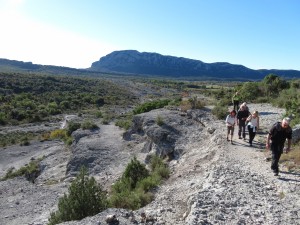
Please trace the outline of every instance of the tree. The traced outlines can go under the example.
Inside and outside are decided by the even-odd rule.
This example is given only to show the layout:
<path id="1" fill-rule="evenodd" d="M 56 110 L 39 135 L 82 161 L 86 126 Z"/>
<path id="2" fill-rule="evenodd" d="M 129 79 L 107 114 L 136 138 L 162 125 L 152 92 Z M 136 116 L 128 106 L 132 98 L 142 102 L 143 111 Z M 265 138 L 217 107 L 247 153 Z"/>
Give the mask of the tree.
<path id="1" fill-rule="evenodd" d="M 149 172 L 146 168 L 144 164 L 140 163 L 135 156 L 127 166 L 123 175 L 123 179 L 124 179 L 130 182 L 129 183 L 132 189 L 134 189 L 139 181 L 149 176 Z"/>
<path id="2" fill-rule="evenodd" d="M 106 194 L 99 185 L 98 185 L 93 177 L 89 178 L 87 175 L 87 171 L 85 167 L 82 167 L 79 174 L 75 180 L 71 184 L 69 188 L 69 194 L 64 194 L 64 196 L 59 199 L 58 207 L 58 211 L 51 213 L 48 225 L 52 225 L 67 221 L 75 220 L 79 220 L 84 218 L 88 216 L 92 216 L 106 209 L 107 207 L 107 203 Z"/>
<path id="3" fill-rule="evenodd" d="M 263 80 L 263 84 L 265 88 L 266 94 L 269 97 L 275 95 L 277 95 L 280 91 L 284 89 L 289 88 L 289 83 L 285 80 L 284 80 L 278 76 L 274 74 L 268 74 Z"/>
<path id="4" fill-rule="evenodd" d="M 242 98 L 243 96 L 244 101 L 251 101 L 256 100 L 258 96 L 261 96 L 261 92 L 259 88 L 259 86 L 257 82 L 245 82 L 241 90 Z"/>

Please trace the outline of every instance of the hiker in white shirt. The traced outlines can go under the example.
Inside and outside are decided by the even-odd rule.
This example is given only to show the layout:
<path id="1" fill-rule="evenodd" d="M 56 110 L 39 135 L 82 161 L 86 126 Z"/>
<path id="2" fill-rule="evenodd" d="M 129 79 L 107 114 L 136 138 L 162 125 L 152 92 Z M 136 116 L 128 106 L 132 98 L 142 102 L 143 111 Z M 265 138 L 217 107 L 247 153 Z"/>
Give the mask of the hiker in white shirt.
<path id="1" fill-rule="evenodd" d="M 249 143 L 251 147 L 252 145 L 252 143 L 257 131 L 259 128 L 259 120 L 258 111 L 254 111 L 246 120 L 246 122 L 248 122 L 247 126 L 249 134 Z"/>
<path id="2" fill-rule="evenodd" d="M 227 115 L 225 122 L 226 122 L 227 130 L 227 141 L 229 141 L 229 133 L 230 135 L 230 140 L 233 145 L 233 137 L 234 131 L 234 127 L 236 123 L 236 111 L 234 110 L 232 110 L 229 115 Z"/>

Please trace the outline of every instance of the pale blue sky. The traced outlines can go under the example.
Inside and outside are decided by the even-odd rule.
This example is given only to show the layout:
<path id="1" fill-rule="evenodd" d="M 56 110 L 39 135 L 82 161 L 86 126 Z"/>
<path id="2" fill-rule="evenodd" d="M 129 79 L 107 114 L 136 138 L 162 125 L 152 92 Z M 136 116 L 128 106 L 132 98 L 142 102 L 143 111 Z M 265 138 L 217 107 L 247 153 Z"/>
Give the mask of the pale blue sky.
<path id="1" fill-rule="evenodd" d="M 115 50 L 137 50 L 141 52 L 155 52 L 161 54 L 200 60 L 207 63 L 218 62 L 228 62 L 234 64 L 240 64 L 253 69 L 293 69 L 300 70 L 300 0 L 294 0 L 0 0 L 0 58 L 28 61 L 39 64 L 65 66 L 77 68 L 88 68 L 95 61 Z"/>

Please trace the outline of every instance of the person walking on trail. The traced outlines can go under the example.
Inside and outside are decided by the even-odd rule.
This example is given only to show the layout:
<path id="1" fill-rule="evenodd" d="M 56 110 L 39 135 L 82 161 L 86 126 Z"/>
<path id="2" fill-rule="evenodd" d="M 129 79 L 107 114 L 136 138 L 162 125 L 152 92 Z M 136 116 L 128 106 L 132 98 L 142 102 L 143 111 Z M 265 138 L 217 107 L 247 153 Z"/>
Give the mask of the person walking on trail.
<path id="1" fill-rule="evenodd" d="M 247 126 L 249 134 L 249 143 L 251 147 L 257 131 L 259 128 L 259 120 L 258 111 L 254 111 L 246 120 L 247 123 L 248 121 Z"/>
<path id="2" fill-rule="evenodd" d="M 240 105 L 243 106 L 245 106 L 245 111 L 246 109 L 249 113 L 250 112 L 249 107 L 248 107 L 246 102 L 244 102 Z"/>
<path id="3" fill-rule="evenodd" d="M 283 151 L 284 145 L 287 138 L 288 140 L 288 145 L 286 151 L 287 152 L 289 152 L 291 147 L 292 134 L 292 130 L 289 124 L 290 122 L 290 118 L 285 118 L 281 121 L 283 122 L 278 122 L 273 125 L 269 132 L 267 136 L 266 143 L 266 147 L 267 149 L 271 148 L 272 153 L 272 157 L 271 168 L 273 171 L 275 176 L 278 176 L 279 172 L 279 160 Z M 270 142 L 271 140 L 271 144 L 270 146 Z"/>
<path id="4" fill-rule="evenodd" d="M 239 92 L 237 92 L 233 95 L 232 99 L 233 107 L 234 110 L 238 111 L 239 109 L 239 103 L 240 101 Z"/>
<path id="5" fill-rule="evenodd" d="M 246 121 L 249 115 L 249 111 L 247 109 L 245 105 L 241 105 L 240 109 L 237 113 L 237 119 L 238 129 L 238 133 L 239 139 L 242 139 L 242 136 L 245 141 L 246 139 L 246 132 L 245 134 Z"/>
<path id="6" fill-rule="evenodd" d="M 229 141 L 229 134 L 230 136 L 230 140 L 232 145 L 233 143 L 233 139 L 234 129 L 236 122 L 236 111 L 234 110 L 232 110 L 229 115 L 227 115 L 225 122 L 226 122 L 227 130 L 227 141 Z"/>

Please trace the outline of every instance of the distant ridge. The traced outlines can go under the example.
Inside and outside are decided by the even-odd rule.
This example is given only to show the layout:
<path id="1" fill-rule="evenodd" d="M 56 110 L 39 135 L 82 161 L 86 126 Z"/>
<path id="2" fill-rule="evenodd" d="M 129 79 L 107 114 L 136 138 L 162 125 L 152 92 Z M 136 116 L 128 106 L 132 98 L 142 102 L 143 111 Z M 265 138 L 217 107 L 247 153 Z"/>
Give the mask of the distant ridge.
<path id="1" fill-rule="evenodd" d="M 0 72 L 17 72 L 40 73 L 58 75 L 92 76 L 105 76 L 105 74 L 115 74 L 119 76 L 123 76 L 127 75 L 132 76 L 153 76 L 167 78 L 192 79 L 199 80 L 237 80 L 244 81 L 261 80 L 267 75 L 272 73 L 287 79 L 300 78 L 300 71 L 294 70 L 278 70 L 274 69 L 268 70 L 254 70 L 241 65 L 236 65 L 225 62 L 207 63 L 197 60 L 180 57 L 166 56 L 156 53 L 139 52 L 135 50 L 124 50 L 122 51 L 115 51 L 105 56 L 100 58 L 100 60 L 92 63 L 90 68 L 82 69 L 78 69 L 67 67 L 47 65 L 34 64 L 31 62 L 27 62 L 5 59 L 0 59 Z"/>
<path id="2" fill-rule="evenodd" d="M 78 69 L 67 67 L 58 66 L 46 65 L 34 64 L 31 62 L 26 62 L 14 60 L 12 60 L 0 58 L 0 72 L 11 72 L 40 73 L 58 75 L 68 75 L 83 76 L 88 75 L 97 76 L 100 72 L 96 72 L 90 71 L 86 69 Z"/>
<path id="3" fill-rule="evenodd" d="M 173 77 L 189 78 L 193 77 L 198 78 L 233 79 L 250 80 L 258 80 L 262 79 L 268 74 L 273 73 L 285 78 L 300 78 L 300 71 L 294 70 L 254 70 L 241 65 L 236 65 L 225 62 L 207 63 L 197 60 L 180 57 L 166 56 L 156 53 L 139 52 L 135 50 L 125 50 L 121 51 L 115 51 L 103 57 L 101 57 L 99 61 L 92 63 L 90 70 L 94 71 L 124 73 L 144 75 L 149 75 Z"/>

